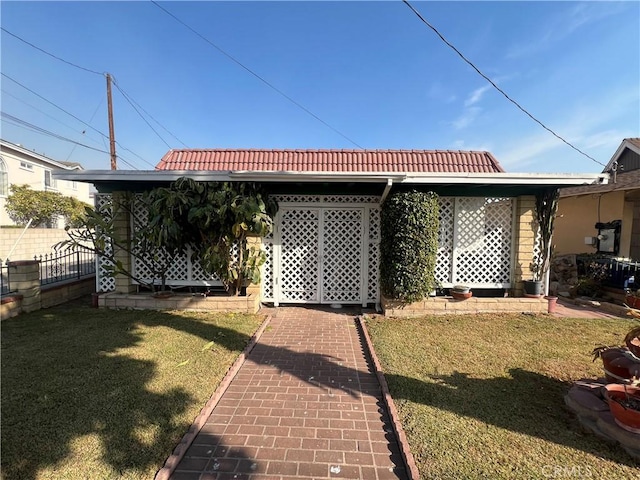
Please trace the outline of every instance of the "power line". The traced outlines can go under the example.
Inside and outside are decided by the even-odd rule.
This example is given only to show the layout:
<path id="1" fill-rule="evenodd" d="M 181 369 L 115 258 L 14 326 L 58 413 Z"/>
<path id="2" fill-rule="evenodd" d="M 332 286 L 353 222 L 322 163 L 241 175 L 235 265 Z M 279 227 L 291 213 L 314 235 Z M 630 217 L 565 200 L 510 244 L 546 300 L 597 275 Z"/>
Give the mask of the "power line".
<path id="1" fill-rule="evenodd" d="M 134 110 L 147 125 L 156 135 L 167 147 L 167 148 L 171 149 L 171 147 L 153 127 L 147 120 L 140 112 L 129 98 L 118 85 L 117 83 L 113 82 L 116 88 L 118 89 L 125 99 L 131 106 Z"/>
<path id="2" fill-rule="evenodd" d="M 99 134 L 105 138 L 109 138 L 108 136 L 88 123 L 82 120 L 73 114 L 49 100 L 44 97 L 11 77 L 3 72 L 0 72 L 0 74 L 36 96 L 51 105 L 60 110 Z M 116 144 L 121 148 L 129 152 L 141 160 L 149 165 L 153 168 L 155 168 L 155 166 L 139 155 L 130 149 L 122 145 L 116 141 Z"/>
<path id="3" fill-rule="evenodd" d="M 71 66 L 87 72 L 104 76 L 105 74 L 79 65 L 64 59 L 52 53 L 47 51 L 9 31 L 5 27 L 0 27 L 3 31 L 33 48 L 51 57 Z M 127 94 L 116 84 L 116 85 L 126 99 L 149 126 L 169 148 L 171 148 L 148 123 L 144 117 L 137 110 L 134 104 L 148 115 L 151 119 L 180 143 L 187 148 L 189 147 L 178 138 L 150 114 L 138 103 L 129 95 Z M 152 164 L 147 161 L 130 150 L 117 143 L 121 147 L 137 156 L 146 163 L 155 168 Z"/>
<path id="4" fill-rule="evenodd" d="M 126 92 L 119 86 L 115 79 L 112 80 L 114 84 L 123 95 L 126 99 L 134 104 L 139 108 L 159 126 L 181 144 L 186 148 L 190 148 L 186 144 L 170 131 L 165 127 L 138 103 Z M 138 114 L 140 115 L 139 111 Z"/>
<path id="5" fill-rule="evenodd" d="M 13 33 L 9 31 L 4 27 L 0 27 L 1 30 L 22 42 L 34 48 L 47 55 L 64 63 L 84 71 L 102 76 L 104 74 L 81 66 L 57 56 L 33 44 Z"/>
<path id="6" fill-rule="evenodd" d="M 607 166 L 589 155 L 568 141 L 548 127 L 530 113 L 498 86 L 494 82 L 469 60 L 452 44 L 432 25 L 410 4 L 408 0 L 403 0 L 403 3 L 408 6 L 419 19 L 428 27 L 448 46 L 452 49 L 469 65 L 482 77 L 487 81 L 509 101 L 515 105 L 520 110 L 543 128 L 570 147 L 585 157 L 602 166 Z"/>
<path id="7" fill-rule="evenodd" d="M 289 96 L 258 74 L 242 63 L 237 59 L 201 34 L 193 28 L 173 14 L 160 5 L 154 0 L 150 0 L 154 5 L 206 42 L 225 56 L 256 78 L 280 95 L 296 106 L 321 123 L 351 143 L 361 149 L 365 149 L 363 147 L 347 136 L 323 120 L 307 108 Z"/>

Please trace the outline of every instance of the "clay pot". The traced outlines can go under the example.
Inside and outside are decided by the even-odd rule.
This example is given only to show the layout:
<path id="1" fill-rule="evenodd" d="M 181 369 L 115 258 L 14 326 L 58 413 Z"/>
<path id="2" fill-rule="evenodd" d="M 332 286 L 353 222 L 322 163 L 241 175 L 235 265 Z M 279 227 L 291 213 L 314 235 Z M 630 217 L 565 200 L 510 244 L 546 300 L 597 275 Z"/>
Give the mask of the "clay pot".
<path id="1" fill-rule="evenodd" d="M 640 434 L 640 410 L 634 407 L 624 403 L 630 401 L 635 405 L 640 406 L 640 388 L 627 386 L 616 384 L 610 384 L 605 387 L 607 392 L 605 396 L 609 404 L 610 410 L 617 424 L 622 428 L 633 433 Z"/>
<path id="2" fill-rule="evenodd" d="M 610 348 L 602 352 L 600 356 L 603 362 L 605 377 L 609 383 L 621 383 L 635 376 L 640 376 L 640 361 L 633 360 L 627 353 L 627 349 L 621 348 Z"/>
<path id="3" fill-rule="evenodd" d="M 452 290 L 451 289 L 451 294 L 454 299 L 463 300 L 467 299 L 471 297 L 472 297 L 472 292 L 462 293 Z"/>

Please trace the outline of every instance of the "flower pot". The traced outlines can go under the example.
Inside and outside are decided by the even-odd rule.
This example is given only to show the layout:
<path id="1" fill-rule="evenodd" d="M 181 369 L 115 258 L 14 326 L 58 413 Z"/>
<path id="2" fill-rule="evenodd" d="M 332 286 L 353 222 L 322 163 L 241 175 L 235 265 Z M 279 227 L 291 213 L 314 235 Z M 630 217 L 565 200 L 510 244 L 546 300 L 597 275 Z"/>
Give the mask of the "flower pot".
<path id="1" fill-rule="evenodd" d="M 452 287 L 451 292 L 457 292 L 455 293 L 465 294 L 470 292 L 470 287 L 465 285 L 456 285 Z"/>
<path id="2" fill-rule="evenodd" d="M 640 434 L 640 388 L 615 384 L 606 385 L 606 397 L 611 411 L 617 424 L 622 428 L 633 433 Z"/>
<path id="3" fill-rule="evenodd" d="M 558 298 L 553 296 L 546 296 L 548 297 L 544 297 L 548 300 L 548 313 L 555 313 L 556 311 L 557 302 Z"/>
<path id="4" fill-rule="evenodd" d="M 640 309 L 640 297 L 638 297 L 634 295 L 629 295 L 629 294 L 625 296 L 625 304 L 631 308 L 638 309 Z"/>
<path id="5" fill-rule="evenodd" d="M 454 299 L 463 300 L 467 299 L 472 297 L 472 292 L 470 291 L 463 293 L 460 292 L 455 290 L 451 290 L 451 294 Z"/>
<path id="6" fill-rule="evenodd" d="M 609 348 L 600 354 L 600 358 L 602 359 L 605 376 L 609 383 L 624 383 L 634 376 L 640 376 L 640 361 L 634 360 L 625 348 Z"/>
<path id="7" fill-rule="evenodd" d="M 523 283 L 524 293 L 525 297 L 534 298 L 540 298 L 543 293 L 543 288 L 542 281 L 525 280 Z"/>

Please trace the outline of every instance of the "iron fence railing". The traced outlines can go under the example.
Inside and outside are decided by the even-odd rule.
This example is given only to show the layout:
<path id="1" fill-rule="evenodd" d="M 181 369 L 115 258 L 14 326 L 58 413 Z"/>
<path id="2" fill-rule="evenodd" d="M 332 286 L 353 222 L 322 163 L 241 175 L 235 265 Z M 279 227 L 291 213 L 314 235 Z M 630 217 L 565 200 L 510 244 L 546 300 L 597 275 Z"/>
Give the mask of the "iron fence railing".
<path id="1" fill-rule="evenodd" d="M 640 262 L 625 259 L 621 259 L 609 257 L 599 257 L 591 255 L 586 255 L 577 257 L 578 274 L 581 276 L 593 277 L 605 286 L 622 289 L 636 289 L 640 288 Z"/>
<path id="2" fill-rule="evenodd" d="M 10 271 L 8 266 L 9 260 L 4 261 L 0 258 L 0 294 L 5 295 L 13 291 L 12 290 L 10 280 Z"/>
<path id="3" fill-rule="evenodd" d="M 33 257 L 40 262 L 40 285 L 46 285 L 73 279 L 79 279 L 86 276 L 95 274 L 96 269 L 94 253 L 89 251 L 78 250 L 62 254 L 47 254 Z"/>

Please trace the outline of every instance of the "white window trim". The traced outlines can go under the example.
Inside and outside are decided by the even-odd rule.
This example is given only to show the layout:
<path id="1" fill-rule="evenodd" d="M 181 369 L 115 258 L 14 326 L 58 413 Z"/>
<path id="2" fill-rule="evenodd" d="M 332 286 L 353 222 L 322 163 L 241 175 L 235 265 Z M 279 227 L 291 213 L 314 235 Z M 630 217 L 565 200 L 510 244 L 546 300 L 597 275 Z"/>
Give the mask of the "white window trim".
<path id="1" fill-rule="evenodd" d="M 20 161 L 20 169 L 30 172 L 34 172 L 34 164 L 31 163 L 26 161 Z"/>
<path id="2" fill-rule="evenodd" d="M 49 190 L 58 191 L 57 180 L 53 178 L 53 171 L 45 168 L 44 173 L 44 183 L 45 189 Z M 49 176 L 51 185 L 47 185 L 46 177 L 49 172 Z"/>

